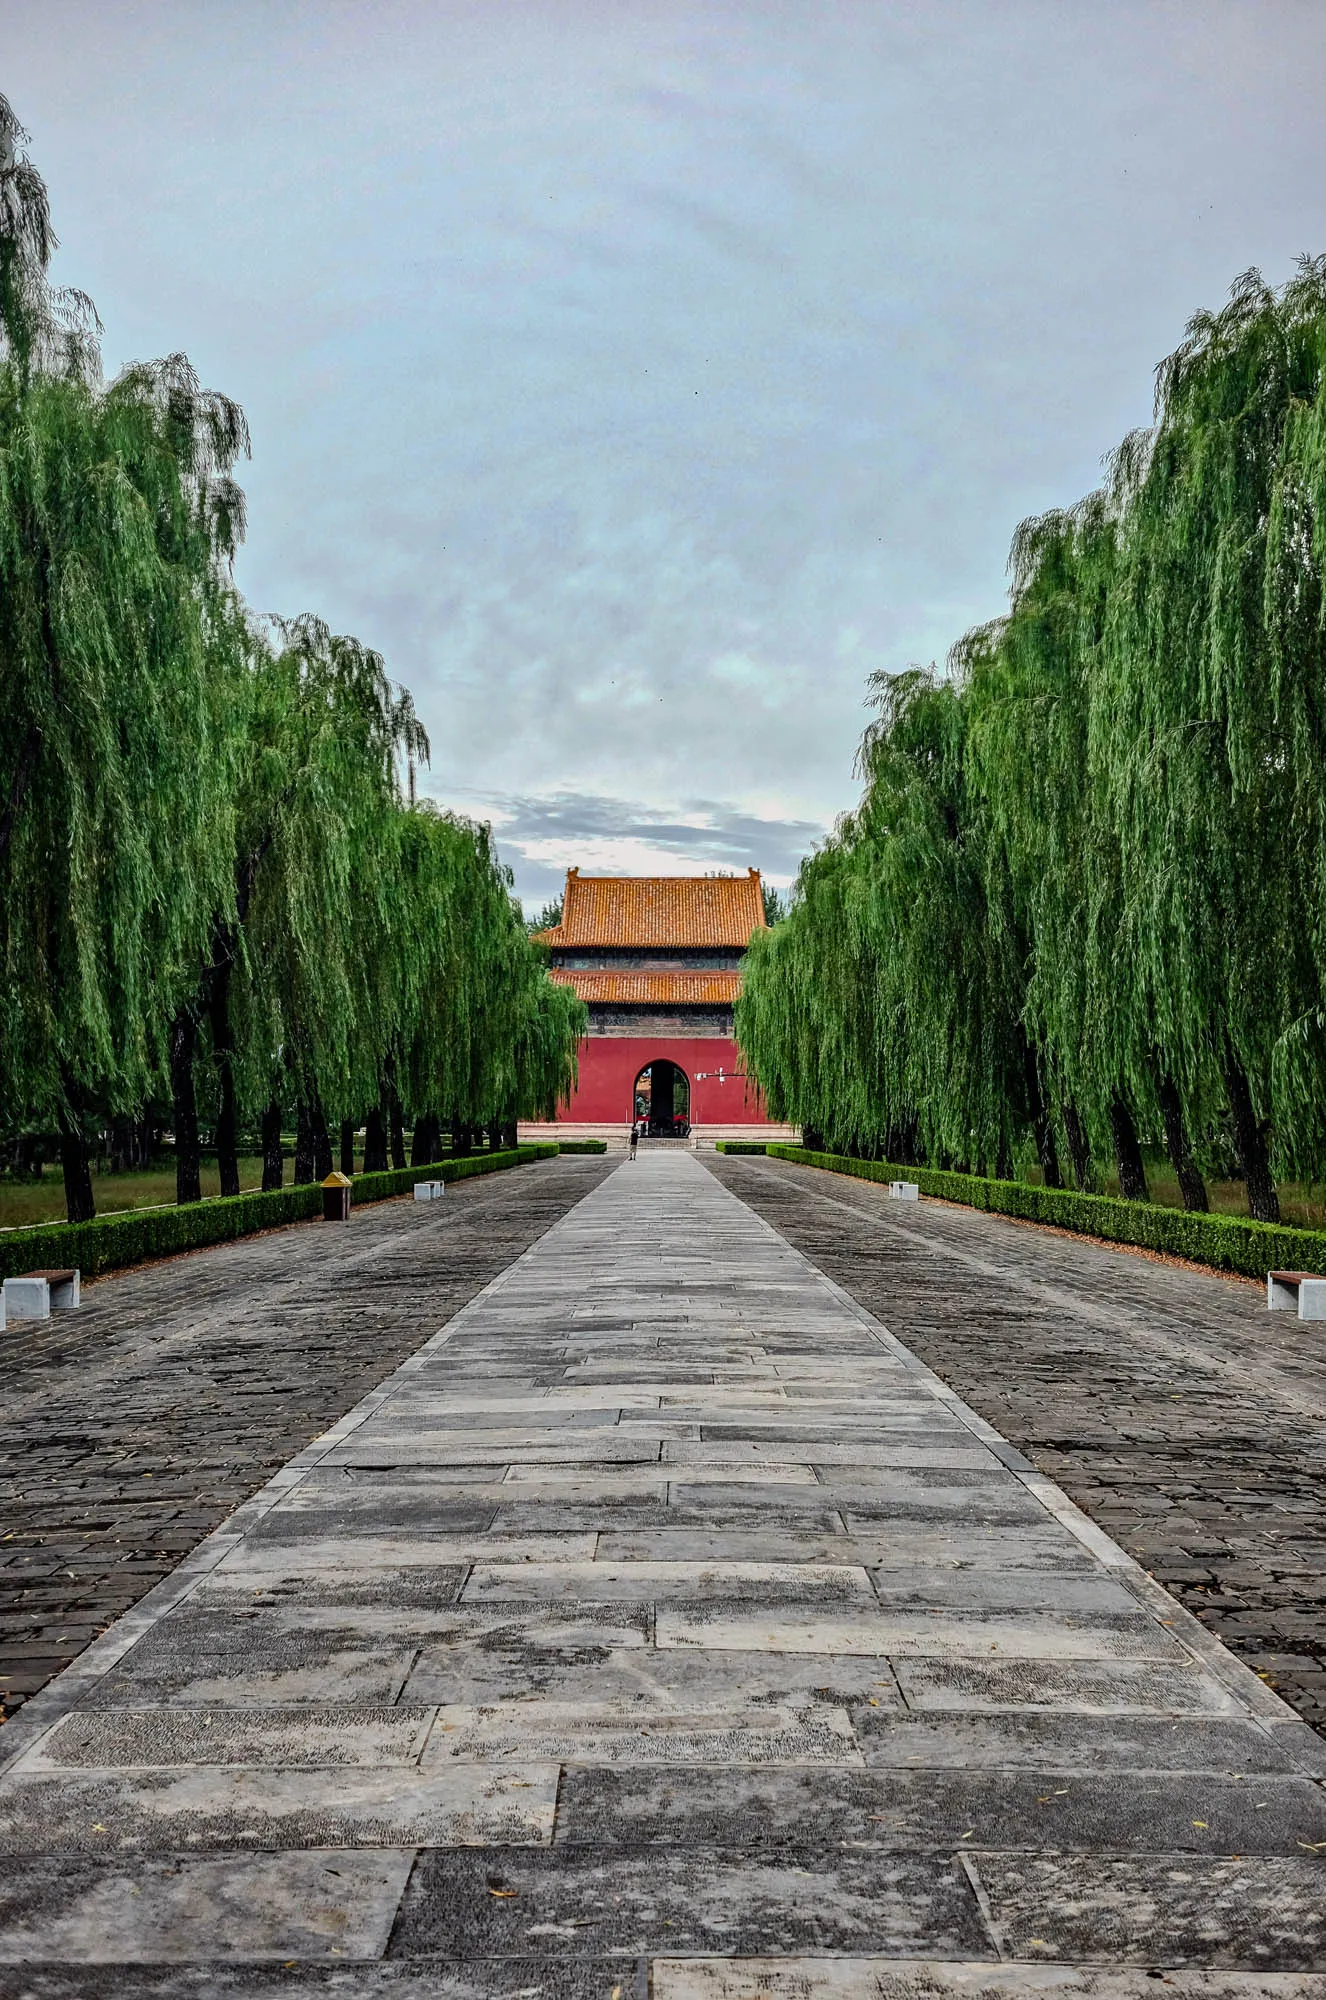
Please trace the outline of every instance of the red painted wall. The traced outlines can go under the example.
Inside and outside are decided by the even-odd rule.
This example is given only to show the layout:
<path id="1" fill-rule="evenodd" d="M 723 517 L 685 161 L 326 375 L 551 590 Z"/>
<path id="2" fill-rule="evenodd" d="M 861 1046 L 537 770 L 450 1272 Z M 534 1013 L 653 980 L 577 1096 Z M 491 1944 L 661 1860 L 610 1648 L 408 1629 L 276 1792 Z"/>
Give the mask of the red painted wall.
<path id="1" fill-rule="evenodd" d="M 577 1123 L 632 1122 L 633 1086 L 641 1070 L 657 1059 L 669 1059 L 685 1072 L 690 1084 L 690 1120 L 692 1125 L 769 1122 L 758 1087 L 737 1073 L 744 1066 L 737 1045 L 731 1039 L 670 1037 L 650 1038 L 604 1036 L 583 1038 L 579 1048 L 579 1081 L 569 1106 L 558 1107 L 558 1122 Z M 721 1084 L 716 1074 L 699 1075 L 721 1069 L 727 1074 Z"/>

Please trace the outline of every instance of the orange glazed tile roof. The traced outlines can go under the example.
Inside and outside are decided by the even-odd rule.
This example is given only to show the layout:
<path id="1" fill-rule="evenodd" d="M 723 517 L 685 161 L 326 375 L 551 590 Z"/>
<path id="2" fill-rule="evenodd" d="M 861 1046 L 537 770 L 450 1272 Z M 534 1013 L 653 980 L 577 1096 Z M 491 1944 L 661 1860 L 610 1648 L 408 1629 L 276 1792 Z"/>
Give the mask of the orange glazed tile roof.
<path id="1" fill-rule="evenodd" d="M 549 973 L 553 982 L 572 986 L 584 1002 L 602 1004 L 707 1005 L 732 1005 L 740 989 L 740 973 L 733 970 L 620 972 L 555 968 Z"/>
<path id="2" fill-rule="evenodd" d="M 664 947 L 745 949 L 754 931 L 765 924 L 760 873 L 752 868 L 742 877 L 671 877 L 639 878 L 582 876 L 573 868 L 567 874 L 561 924 L 541 934 L 542 941 L 556 949 L 592 947 Z"/>

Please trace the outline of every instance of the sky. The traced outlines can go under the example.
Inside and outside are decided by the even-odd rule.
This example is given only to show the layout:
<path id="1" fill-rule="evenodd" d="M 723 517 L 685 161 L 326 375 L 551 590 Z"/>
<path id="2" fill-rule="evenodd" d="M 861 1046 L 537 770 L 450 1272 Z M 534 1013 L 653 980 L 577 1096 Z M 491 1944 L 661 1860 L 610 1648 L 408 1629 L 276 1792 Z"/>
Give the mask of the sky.
<path id="1" fill-rule="evenodd" d="M 1004 608 L 1006 551 L 1018 520 L 1089 492 L 1112 445 L 1150 416 L 1153 366 L 1248 265 L 1281 282 L 1300 253 L 1326 251 L 1326 7 L 1318 0 L 930 0 L 665 0 L 454 0 L 284 4 L 279 0 L 0 0 L 0 86 L 29 130 L 61 240 L 54 277 L 90 291 L 104 320 L 106 367 L 183 349 L 206 384 L 240 400 L 252 426 L 248 535 L 236 576 L 256 610 L 318 615 L 379 648 L 414 696 L 433 743 L 425 791 L 491 823 L 529 909 L 558 893 L 564 871 L 695 873 L 757 866 L 779 884 L 856 798 L 853 767 L 870 673 L 939 661 L 964 630 Z"/>

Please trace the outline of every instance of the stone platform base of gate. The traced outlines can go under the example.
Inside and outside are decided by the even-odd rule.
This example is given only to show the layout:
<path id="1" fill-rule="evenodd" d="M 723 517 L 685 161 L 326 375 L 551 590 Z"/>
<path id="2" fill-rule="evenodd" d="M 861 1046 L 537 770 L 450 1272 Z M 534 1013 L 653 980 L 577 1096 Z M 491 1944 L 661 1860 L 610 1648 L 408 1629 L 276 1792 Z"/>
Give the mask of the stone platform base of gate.
<path id="1" fill-rule="evenodd" d="M 606 1141 L 610 1151 L 626 1151 L 629 1135 L 629 1123 L 520 1122 L 517 1135 L 521 1144 L 545 1141 L 596 1139 Z M 790 1125 L 767 1123 L 694 1125 L 690 1136 L 699 1150 L 711 1150 L 718 1140 L 741 1140 L 775 1143 L 800 1144 L 800 1129 Z"/>

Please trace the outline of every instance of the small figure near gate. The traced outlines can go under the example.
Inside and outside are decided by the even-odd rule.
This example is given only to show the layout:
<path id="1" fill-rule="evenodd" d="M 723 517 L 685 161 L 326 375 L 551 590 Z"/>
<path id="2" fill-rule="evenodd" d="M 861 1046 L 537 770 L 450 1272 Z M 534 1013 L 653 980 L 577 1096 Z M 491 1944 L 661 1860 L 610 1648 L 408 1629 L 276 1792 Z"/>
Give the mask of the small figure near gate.
<path id="1" fill-rule="evenodd" d="M 633 1162 L 636 1158 L 639 1133 L 638 1124 L 633 1123 L 629 1134 L 629 1157 Z"/>

